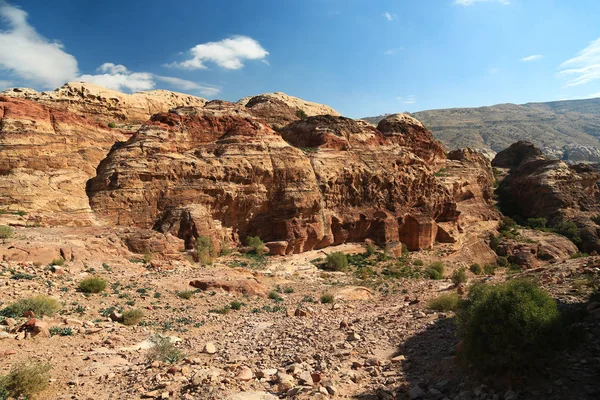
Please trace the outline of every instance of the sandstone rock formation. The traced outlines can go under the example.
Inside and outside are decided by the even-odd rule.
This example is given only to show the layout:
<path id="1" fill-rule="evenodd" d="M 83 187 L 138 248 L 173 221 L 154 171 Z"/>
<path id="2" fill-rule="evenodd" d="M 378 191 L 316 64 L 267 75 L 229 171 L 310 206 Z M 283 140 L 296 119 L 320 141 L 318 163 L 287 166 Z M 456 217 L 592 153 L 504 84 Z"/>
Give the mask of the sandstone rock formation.
<path id="1" fill-rule="evenodd" d="M 546 218 L 551 227 L 567 221 L 573 221 L 579 228 L 578 236 L 582 239 L 580 247 L 585 252 L 600 251 L 600 227 L 593 220 L 600 212 L 600 190 L 598 186 L 600 175 L 588 166 L 581 165 L 569 166 L 563 161 L 551 159 L 545 156 L 529 142 L 518 142 L 498 154 L 492 163 L 496 167 L 509 169 L 509 173 L 498 189 L 499 197 L 505 214 L 516 215 L 526 218 Z"/>
<path id="2" fill-rule="evenodd" d="M 135 123 L 140 124 L 148 120 L 153 114 L 167 111 L 172 108 L 180 106 L 203 106 L 208 100 L 186 94 L 173 92 L 165 90 L 151 90 L 131 94 L 127 94 L 86 82 L 70 82 L 51 92 L 38 92 L 32 89 L 24 88 L 16 88 L 5 90 L 1 95 L 26 99 L 54 108 L 90 118 L 103 123 Z"/>
<path id="3" fill-rule="evenodd" d="M 340 116 L 340 114 L 332 108 L 328 106 L 303 100 L 280 92 L 268 93 L 255 96 L 249 96 L 241 99 L 236 103 L 245 107 L 254 115 L 266 121 L 272 128 L 277 130 L 294 121 L 310 116 L 325 115 Z"/>
<path id="4" fill-rule="evenodd" d="M 0 96 L 0 179 L 0 208 L 12 211 L 26 212 L 31 225 L 38 222 L 57 225 L 90 225 L 93 219 L 85 190 L 86 181 L 94 175 L 96 167 L 114 143 L 127 138 L 120 130 L 111 129 L 90 119 L 66 111 L 62 111 L 28 100 Z"/>
<path id="5" fill-rule="evenodd" d="M 190 248 L 197 236 L 211 236 L 218 247 L 221 242 L 239 242 L 245 237 L 259 235 L 265 242 L 286 241 L 288 254 L 369 238 L 381 243 L 397 241 L 406 234 L 405 217 L 418 218 L 417 228 L 410 228 L 411 240 L 408 244 L 411 249 L 431 247 L 436 234 L 419 234 L 421 224 L 426 223 L 435 228 L 436 221 L 454 221 L 457 217 L 454 202 L 447 190 L 437 182 L 432 170 L 424 160 L 414 155 L 411 148 L 399 145 L 368 124 L 341 117 L 317 116 L 288 125 L 278 134 L 248 113 L 245 107 L 224 102 L 212 102 L 201 108 L 179 108 L 169 113 L 157 114 L 125 144 L 114 148 L 98 169 L 98 174 L 88 185 L 91 206 L 100 215 L 113 223 L 156 229 L 183 237 Z"/>

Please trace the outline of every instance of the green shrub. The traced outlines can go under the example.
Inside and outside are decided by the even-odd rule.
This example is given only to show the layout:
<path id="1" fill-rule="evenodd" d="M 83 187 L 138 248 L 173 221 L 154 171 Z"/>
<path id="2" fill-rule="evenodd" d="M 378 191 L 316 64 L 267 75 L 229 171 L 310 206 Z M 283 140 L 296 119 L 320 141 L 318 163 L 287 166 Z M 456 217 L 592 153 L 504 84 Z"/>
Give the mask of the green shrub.
<path id="1" fill-rule="evenodd" d="M 412 264 L 415 266 L 423 266 L 424 264 L 424 263 L 421 259 L 417 259 L 412 262 Z"/>
<path id="2" fill-rule="evenodd" d="M 582 241 L 580 235 L 580 230 L 574 222 L 570 221 L 563 221 L 554 227 L 554 229 L 557 233 L 566 237 L 570 239 L 574 244 L 579 245 Z"/>
<path id="3" fill-rule="evenodd" d="M 262 254 L 265 250 L 265 246 L 262 240 L 257 236 L 249 236 L 245 238 L 245 245 L 252 248 L 254 253 L 258 254 Z"/>
<path id="4" fill-rule="evenodd" d="M 498 256 L 497 262 L 498 266 L 503 267 L 507 267 L 509 263 L 507 258 L 502 256 L 500 256 L 499 258 Z"/>
<path id="5" fill-rule="evenodd" d="M 327 255 L 326 262 L 326 269 L 336 271 L 343 271 L 347 269 L 348 265 L 348 259 L 345 253 L 341 252 L 334 252 Z"/>
<path id="6" fill-rule="evenodd" d="M 495 265 L 491 264 L 486 264 L 484 267 L 484 273 L 487 275 L 495 275 L 496 269 L 497 268 Z"/>
<path id="7" fill-rule="evenodd" d="M 7 239 L 13 236 L 14 230 L 12 227 L 4 225 L 0 225 L 0 239 Z"/>
<path id="8" fill-rule="evenodd" d="M 73 329 L 69 327 L 64 327 L 54 326 L 49 328 L 49 332 L 51 336 L 72 336 L 74 333 Z"/>
<path id="9" fill-rule="evenodd" d="M 289 294 L 291 294 L 295 292 L 295 291 L 293 287 L 286 287 L 283 289 L 284 293 Z"/>
<path id="10" fill-rule="evenodd" d="M 430 264 L 428 269 L 426 272 L 427 276 L 431 279 L 437 280 L 442 279 L 443 279 L 444 275 L 445 267 L 443 263 L 441 262 L 435 262 Z"/>
<path id="11" fill-rule="evenodd" d="M 499 225 L 499 231 L 511 231 L 515 229 L 517 229 L 518 226 L 516 222 L 511 218 L 507 216 L 504 216 L 501 221 Z"/>
<path id="12" fill-rule="evenodd" d="M 29 298 L 20 299 L 6 307 L 2 312 L 4 316 L 21 317 L 28 311 L 32 311 L 36 317 L 50 316 L 54 316 L 61 308 L 58 300 L 48 296 L 42 295 L 39 295 Z"/>
<path id="13" fill-rule="evenodd" d="M 116 128 L 116 124 L 114 122 L 110 122 L 109 124 L 108 122 L 108 127 L 112 129 Z"/>
<path id="14" fill-rule="evenodd" d="M 231 309 L 232 308 L 228 305 L 226 305 L 221 308 L 210 309 L 209 312 L 210 313 L 220 314 L 224 315 L 229 313 Z"/>
<path id="15" fill-rule="evenodd" d="M 44 362 L 30 360 L 13 365 L 7 376 L 0 376 L 0 398 L 31 399 L 48 386 L 50 378 L 50 371 L 52 368 L 51 364 Z"/>
<path id="16" fill-rule="evenodd" d="M 212 264 L 212 261 L 216 255 L 213 243 L 211 238 L 207 236 L 199 236 L 196 240 L 196 245 L 195 245 L 198 262 L 203 265 L 208 265 Z"/>
<path id="17" fill-rule="evenodd" d="M 480 264 L 476 263 L 473 263 L 469 268 L 472 273 L 476 275 L 480 275 L 482 272 L 482 268 Z"/>
<path id="18" fill-rule="evenodd" d="M 230 304 L 230 308 L 234 310 L 240 310 L 244 305 L 244 303 L 239 301 L 232 301 Z"/>
<path id="19" fill-rule="evenodd" d="M 136 309 L 132 309 L 134 310 L 130 310 L 123 312 L 122 317 L 123 315 L 123 324 L 127 326 L 132 326 L 136 325 L 140 323 L 144 317 L 144 314 L 142 310 Z"/>
<path id="20" fill-rule="evenodd" d="M 308 116 L 304 110 L 298 109 L 296 111 L 296 116 L 302 120 L 307 119 L 308 117 Z"/>
<path id="21" fill-rule="evenodd" d="M 524 367 L 530 367 L 534 361 L 547 354 L 551 349 L 552 338 L 560 321 L 560 315 L 555 301 L 534 282 L 522 280 L 514 280 L 495 286 L 480 284 L 472 286 L 466 299 L 457 313 L 457 326 L 464 345 L 464 357 L 478 368 L 486 372 L 499 371 L 514 371 Z"/>
<path id="22" fill-rule="evenodd" d="M 282 302 L 284 299 L 276 292 L 278 291 L 271 291 L 268 296 L 268 298 L 275 301 L 276 302 Z"/>
<path id="23" fill-rule="evenodd" d="M 155 335 L 150 338 L 150 340 L 153 346 L 149 349 L 147 357 L 149 361 L 159 361 L 171 363 L 175 363 L 182 359 L 183 359 L 184 355 L 182 351 L 176 347 L 169 337 L 160 335 Z"/>
<path id="24" fill-rule="evenodd" d="M 334 303 L 334 297 L 332 294 L 328 293 L 323 293 L 320 298 L 320 302 L 324 304 L 329 304 Z"/>
<path id="25" fill-rule="evenodd" d="M 546 218 L 530 218 L 526 220 L 526 225 L 531 228 L 534 229 L 542 230 L 546 228 L 547 220 Z"/>
<path id="26" fill-rule="evenodd" d="M 460 301 L 460 296 L 456 293 L 448 293 L 432 299 L 428 302 L 427 307 L 428 309 L 440 312 L 457 311 Z"/>
<path id="27" fill-rule="evenodd" d="M 458 286 L 466 282 L 467 282 L 467 276 L 464 268 L 459 268 L 461 269 L 455 270 L 452 274 L 451 279 L 454 285 Z"/>
<path id="28" fill-rule="evenodd" d="M 180 291 L 176 292 L 177 297 L 181 298 L 182 299 L 188 300 L 192 298 L 194 294 L 194 291 L 189 290 L 187 291 Z"/>
<path id="29" fill-rule="evenodd" d="M 581 252 L 577 252 L 573 254 L 569 257 L 572 259 L 585 258 L 591 256 L 587 253 Z"/>
<path id="30" fill-rule="evenodd" d="M 500 240 L 498 236 L 491 234 L 490 233 L 489 241 L 489 245 L 491 249 L 495 252 L 497 251 L 500 243 Z"/>
<path id="31" fill-rule="evenodd" d="M 372 243 L 368 243 L 366 246 L 366 256 L 368 257 L 374 254 L 376 250 L 376 248 Z"/>
<path id="32" fill-rule="evenodd" d="M 101 293 L 106 289 L 107 283 L 105 279 L 95 276 L 94 277 L 90 277 L 83 280 L 79 283 L 79 290 L 85 293 Z"/>
<path id="33" fill-rule="evenodd" d="M 425 273 L 429 279 L 435 280 L 439 280 L 443 278 L 443 276 L 437 270 L 430 268 L 425 271 Z"/>
<path id="34" fill-rule="evenodd" d="M 65 262 L 65 259 L 61 257 L 61 258 L 54 259 L 50 264 L 50 265 L 63 266 Z"/>

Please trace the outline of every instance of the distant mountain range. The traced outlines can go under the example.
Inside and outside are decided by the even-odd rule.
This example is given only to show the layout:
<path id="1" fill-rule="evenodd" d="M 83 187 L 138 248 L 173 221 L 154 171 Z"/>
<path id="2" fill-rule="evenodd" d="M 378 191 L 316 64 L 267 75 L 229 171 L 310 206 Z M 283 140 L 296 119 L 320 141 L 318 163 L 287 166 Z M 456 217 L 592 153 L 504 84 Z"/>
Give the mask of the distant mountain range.
<path id="1" fill-rule="evenodd" d="M 528 103 L 523 105 L 503 104 L 488 107 L 443 109 L 422 111 L 411 115 L 423 122 L 448 149 L 469 147 L 479 149 L 492 154 L 500 151 L 519 140 L 528 140 L 551 156 L 573 162 L 600 162 L 600 97 L 595 99 L 571 100 L 541 103 Z M 375 124 L 386 116 L 385 115 L 362 119 Z"/>

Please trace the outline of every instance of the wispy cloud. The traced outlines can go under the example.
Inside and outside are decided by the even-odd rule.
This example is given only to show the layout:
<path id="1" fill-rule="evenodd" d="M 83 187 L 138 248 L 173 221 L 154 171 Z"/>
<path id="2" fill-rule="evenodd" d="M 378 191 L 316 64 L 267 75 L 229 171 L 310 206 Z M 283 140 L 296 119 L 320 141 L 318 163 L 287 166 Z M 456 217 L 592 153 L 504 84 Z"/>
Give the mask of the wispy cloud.
<path id="1" fill-rule="evenodd" d="M 454 4 L 464 6 L 470 6 L 479 3 L 496 3 L 504 5 L 509 5 L 511 1 L 507 0 L 454 0 Z"/>
<path id="2" fill-rule="evenodd" d="M 55 41 L 51 41 L 43 37 L 27 21 L 28 14 L 23 10 L 9 4 L 5 0 L 0 0 L 0 19 L 7 23 L 8 29 L 0 32 L 0 66 L 18 78 L 32 82 L 45 88 L 57 87 L 77 76 L 78 72 L 78 66 L 76 58 L 63 50 L 63 45 Z"/>
<path id="3" fill-rule="evenodd" d="M 405 48 L 401 47 L 397 47 L 399 48 L 392 48 L 385 51 L 384 50 L 384 55 L 394 55 L 403 50 Z"/>
<path id="4" fill-rule="evenodd" d="M 531 55 L 526 57 L 525 57 L 521 59 L 521 61 L 526 62 L 531 62 L 540 60 L 545 56 L 541 55 Z"/>
<path id="5" fill-rule="evenodd" d="M 197 92 L 205 96 L 211 97 L 218 95 L 221 91 L 218 87 L 201 85 L 195 82 L 178 78 L 172 77 L 153 75 L 157 80 L 165 82 L 181 90 Z"/>
<path id="6" fill-rule="evenodd" d="M 590 43 L 587 47 L 580 51 L 577 56 L 566 61 L 561 64 L 559 75 L 567 77 L 567 81 L 564 87 L 570 87 L 577 86 L 591 82 L 600 79 L 600 37 Z"/>
<path id="7" fill-rule="evenodd" d="M 184 61 L 167 64 L 167 66 L 193 70 L 196 69 L 207 69 L 206 63 L 211 62 L 223 68 L 235 70 L 240 69 L 244 66 L 243 61 L 248 60 L 263 60 L 269 53 L 261 45 L 258 41 L 246 36 L 234 36 L 217 42 L 211 42 L 197 45 L 189 50 L 190 58 Z"/>
<path id="8" fill-rule="evenodd" d="M 410 96 L 402 97 L 396 97 L 396 100 L 401 102 L 405 104 L 412 104 L 416 103 L 416 99 L 414 95 L 408 95 Z"/>
<path id="9" fill-rule="evenodd" d="M 385 19 L 389 21 L 392 21 L 398 18 L 397 14 L 395 14 L 391 13 L 387 11 L 382 14 Z"/>

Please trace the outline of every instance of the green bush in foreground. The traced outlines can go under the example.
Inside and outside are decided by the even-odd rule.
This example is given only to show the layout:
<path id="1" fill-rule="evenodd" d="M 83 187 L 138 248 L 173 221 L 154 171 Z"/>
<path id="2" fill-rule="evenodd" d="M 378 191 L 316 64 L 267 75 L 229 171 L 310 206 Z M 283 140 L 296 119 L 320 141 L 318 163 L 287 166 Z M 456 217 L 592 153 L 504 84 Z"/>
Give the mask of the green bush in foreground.
<path id="1" fill-rule="evenodd" d="M 460 303 L 460 296 L 456 293 L 448 293 L 432 299 L 428 302 L 427 307 L 428 309 L 441 312 L 456 311 Z"/>
<path id="2" fill-rule="evenodd" d="M 548 354 L 552 347 L 560 321 L 560 315 L 555 301 L 534 282 L 525 280 L 513 280 L 496 286 L 481 284 L 472 286 L 466 299 L 457 313 L 457 322 L 459 334 L 463 338 L 465 358 L 475 366 L 485 372 L 495 372 L 512 371 L 529 367 L 540 357 Z"/>
<path id="3" fill-rule="evenodd" d="M 83 280 L 79 283 L 79 288 L 82 292 L 87 293 L 100 293 L 106 289 L 107 284 L 106 280 L 99 277 L 90 277 Z"/>
<path id="4" fill-rule="evenodd" d="M 0 239 L 6 239 L 12 237 L 14 230 L 12 227 L 4 225 L 0 225 Z"/>
<path id="5" fill-rule="evenodd" d="M 327 255 L 326 262 L 326 269 L 336 271 L 343 271 L 347 269 L 348 265 L 348 259 L 345 253 L 341 252 L 334 252 Z"/>
<path id="6" fill-rule="evenodd" d="M 13 398 L 18 399 L 22 398 L 27 399 L 31 399 L 48 386 L 50 378 L 50 371 L 52 368 L 51 364 L 35 361 L 28 361 L 16 364 L 12 367 L 8 374 L 4 376 L 0 376 L 0 398 Z"/>
<path id="7" fill-rule="evenodd" d="M 53 316 L 59 311 L 61 307 L 58 301 L 51 297 L 43 295 L 38 295 L 33 297 L 20 299 L 6 307 L 2 312 L 5 316 L 21 317 L 28 311 L 32 311 L 36 317 Z"/>
<path id="8" fill-rule="evenodd" d="M 150 340 L 153 345 L 149 350 L 147 355 L 149 361 L 159 361 L 171 363 L 175 363 L 183 358 L 184 356 L 183 352 L 177 348 L 168 336 L 155 335 L 150 338 Z"/>

